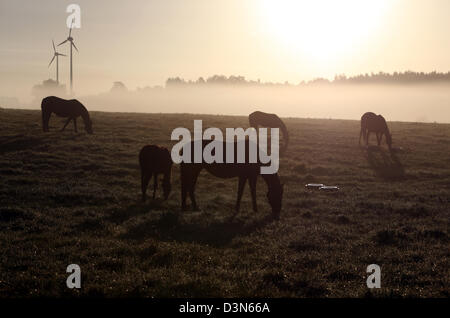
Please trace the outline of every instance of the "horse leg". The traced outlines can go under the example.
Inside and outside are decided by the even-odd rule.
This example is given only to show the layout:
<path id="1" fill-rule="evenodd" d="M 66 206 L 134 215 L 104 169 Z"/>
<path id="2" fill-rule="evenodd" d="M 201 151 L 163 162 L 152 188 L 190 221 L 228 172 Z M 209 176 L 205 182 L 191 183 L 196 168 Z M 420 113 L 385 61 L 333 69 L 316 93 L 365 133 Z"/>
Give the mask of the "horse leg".
<path id="1" fill-rule="evenodd" d="M 370 133 L 370 131 L 367 131 L 366 138 L 366 146 L 368 146 L 369 139 Z"/>
<path id="2" fill-rule="evenodd" d="M 146 198 L 146 192 L 148 185 L 149 182 L 151 177 L 151 174 L 146 173 L 145 171 L 141 170 L 141 183 L 142 197 L 142 201 L 145 202 Z"/>
<path id="3" fill-rule="evenodd" d="M 48 112 L 42 111 L 42 116 L 43 130 L 44 132 L 48 132 L 49 130 L 49 120 L 51 116 L 51 112 Z"/>
<path id="4" fill-rule="evenodd" d="M 198 176 L 201 170 L 201 168 L 199 169 L 194 167 L 191 177 L 189 184 L 188 192 L 192 203 L 192 206 L 193 210 L 197 210 L 199 209 L 195 198 L 195 188 Z"/>
<path id="5" fill-rule="evenodd" d="M 192 185 L 190 190 L 189 191 L 189 196 L 191 197 L 192 207 L 194 210 L 198 210 L 199 209 L 197 203 L 197 202 L 195 199 L 195 186 L 197 182 L 198 175 L 200 174 L 200 168 L 199 170 L 194 172 L 194 177 L 192 181 Z"/>
<path id="6" fill-rule="evenodd" d="M 73 118 L 69 118 L 66 122 L 64 126 L 61 130 L 62 131 L 64 131 L 66 127 L 72 119 Z"/>
<path id="7" fill-rule="evenodd" d="M 74 124 L 74 129 L 76 133 L 78 133 L 77 128 L 77 126 L 76 117 L 73 118 Z"/>
<path id="8" fill-rule="evenodd" d="M 157 188 L 157 184 L 158 174 L 156 173 L 154 173 L 154 179 L 153 194 L 153 199 L 155 199 L 156 195 Z"/>
<path id="9" fill-rule="evenodd" d="M 184 163 L 181 163 L 180 165 L 180 169 L 181 189 L 181 207 L 184 212 L 186 210 L 186 206 L 187 188 L 187 173 L 188 175 L 187 169 L 188 169 Z"/>
<path id="10" fill-rule="evenodd" d="M 251 193 L 253 212 L 258 212 L 257 206 L 256 195 L 256 188 L 257 176 L 253 176 L 249 178 L 249 182 Z"/>
<path id="11" fill-rule="evenodd" d="M 194 210 L 198 209 L 196 202 L 195 195 L 194 190 L 195 192 L 195 186 L 198 175 L 201 169 L 196 170 L 198 169 L 191 164 L 186 164 L 182 163 L 180 167 L 181 179 L 181 207 L 183 211 L 187 209 L 186 203 L 187 195 L 188 193 L 191 200 L 192 205 Z"/>
<path id="12" fill-rule="evenodd" d="M 247 177 L 241 176 L 240 175 L 239 180 L 238 189 L 236 206 L 235 209 L 236 213 L 239 212 L 240 208 L 240 203 L 242 196 L 245 184 L 247 180 Z"/>

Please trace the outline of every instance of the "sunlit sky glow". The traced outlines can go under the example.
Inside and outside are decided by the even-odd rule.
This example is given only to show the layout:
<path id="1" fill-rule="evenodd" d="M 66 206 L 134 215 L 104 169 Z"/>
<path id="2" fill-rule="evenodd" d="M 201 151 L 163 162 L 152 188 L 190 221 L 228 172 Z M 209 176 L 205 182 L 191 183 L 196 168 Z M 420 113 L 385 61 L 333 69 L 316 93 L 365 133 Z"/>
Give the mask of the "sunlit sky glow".
<path id="1" fill-rule="evenodd" d="M 354 54 L 356 47 L 362 44 L 371 37 L 375 36 L 382 26 L 386 11 L 389 7 L 389 0 L 368 1 L 354 0 L 343 0 L 339 1 L 327 0 L 307 1 L 287 0 L 281 1 L 263 0 L 261 4 L 263 8 L 263 17 L 267 24 L 266 28 L 268 35 L 273 37 L 274 42 L 278 42 L 286 50 L 302 56 L 309 61 L 319 64 L 329 61 L 338 61 L 343 55 Z"/>
<path id="2" fill-rule="evenodd" d="M 74 55 L 74 89 L 81 94 L 95 93 L 109 89 L 114 81 L 122 81 L 131 89 L 144 86 L 163 85 L 167 77 L 178 76 L 188 79 L 210 76 L 214 74 L 241 75 L 254 80 L 297 83 L 317 77 L 333 78 L 337 73 L 350 75 L 382 71 L 388 72 L 409 70 L 422 71 L 450 71 L 450 0 L 343 0 L 339 1 L 327 0 L 304 1 L 296 0 L 178 0 L 94 1 L 79 0 L 75 2 L 81 6 L 82 28 L 74 30 L 75 42 L 80 51 Z M 47 66 L 52 56 L 51 39 L 60 42 L 67 36 L 65 7 L 75 1 L 54 1 L 0 0 L 0 96 L 27 96 L 33 85 L 49 78 L 55 78 L 55 69 Z M 68 85 L 68 60 L 60 59 L 60 80 Z M 67 54 L 68 47 L 60 47 L 60 51 Z"/>

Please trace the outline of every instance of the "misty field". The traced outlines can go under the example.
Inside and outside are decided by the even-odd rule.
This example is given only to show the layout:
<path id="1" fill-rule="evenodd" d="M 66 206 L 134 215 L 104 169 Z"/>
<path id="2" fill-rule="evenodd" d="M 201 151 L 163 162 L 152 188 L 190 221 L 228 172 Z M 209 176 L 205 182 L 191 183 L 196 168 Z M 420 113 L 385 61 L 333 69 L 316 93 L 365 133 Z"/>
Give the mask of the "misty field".
<path id="1" fill-rule="evenodd" d="M 231 221 L 237 190 L 237 179 L 218 179 L 203 171 L 198 180 L 196 193 L 200 211 L 180 211 L 179 165 L 173 165 L 172 192 L 168 201 L 161 201 L 161 186 L 156 199 L 141 203 L 138 152 L 145 144 L 158 144 L 171 147 L 170 134 L 175 127 L 193 128 L 193 119 L 203 119 L 203 127 L 248 127 L 247 117 L 174 114 L 92 113 L 94 135 L 87 135 L 80 119 L 76 135 L 71 122 L 64 133 L 58 132 L 64 121 L 52 116 L 49 133 L 42 133 L 40 111 L 0 109 L 0 297 L 60 296 L 205 297 L 261 296 L 278 297 L 450 297 L 450 125 L 438 124 L 390 122 L 395 151 L 391 157 L 384 143 L 379 149 L 372 134 L 372 147 L 358 147 L 359 121 L 306 119 L 284 119 L 290 133 L 290 145 L 280 164 L 280 175 L 285 188 L 280 221 L 272 220 L 265 194 L 267 189 L 262 177 L 258 179 L 258 214 L 252 211 L 248 183 L 245 189 L 240 213 Z M 66 267 L 73 262 L 81 267 L 82 289 L 72 290 L 66 287 Z M 369 290 L 366 285 L 366 267 L 373 263 L 381 266 L 381 289 Z M 305 184 L 311 182 L 340 186 L 340 192 L 326 193 L 306 189 Z"/>

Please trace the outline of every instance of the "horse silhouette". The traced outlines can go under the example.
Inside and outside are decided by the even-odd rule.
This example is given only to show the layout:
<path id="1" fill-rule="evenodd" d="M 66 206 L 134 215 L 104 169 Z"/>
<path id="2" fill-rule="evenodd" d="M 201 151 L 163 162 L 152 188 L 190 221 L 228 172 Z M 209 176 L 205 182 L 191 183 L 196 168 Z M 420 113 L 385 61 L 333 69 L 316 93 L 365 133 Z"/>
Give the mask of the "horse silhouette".
<path id="1" fill-rule="evenodd" d="M 227 146 L 225 141 L 223 141 L 223 163 L 204 163 L 194 163 L 194 141 L 190 142 L 191 150 L 191 163 L 182 162 L 180 165 L 181 177 L 181 190 L 182 210 L 186 210 L 186 199 L 188 193 L 194 209 L 198 209 L 195 197 L 195 188 L 198 176 L 203 168 L 213 175 L 220 178 L 231 178 L 238 177 L 239 181 L 237 196 L 237 200 L 233 217 L 239 212 L 241 199 L 246 181 L 248 180 L 250 185 L 253 210 L 257 213 L 256 190 L 257 177 L 260 173 L 260 168 L 263 164 L 259 162 L 253 163 L 249 163 L 249 140 L 246 140 L 246 155 L 244 163 L 237 163 L 237 142 L 234 142 L 234 159 L 233 163 L 226 163 L 226 152 Z M 278 218 L 281 210 L 282 197 L 283 193 L 283 186 L 280 182 L 279 176 L 276 174 L 261 174 L 268 187 L 267 197 L 272 209 L 272 213 L 275 218 Z M 212 141 L 207 140 L 203 140 L 203 148 Z"/>
<path id="2" fill-rule="evenodd" d="M 360 132 L 359 145 L 361 142 L 361 137 L 366 140 L 366 145 L 368 145 L 370 133 L 375 132 L 377 139 L 378 146 L 380 146 L 383 135 L 384 134 L 386 138 L 386 142 L 390 151 L 392 148 L 392 138 L 387 125 L 386 121 L 383 116 L 374 114 L 373 112 L 367 112 L 361 116 L 361 128 Z"/>
<path id="3" fill-rule="evenodd" d="M 87 110 L 79 101 L 75 99 L 68 100 L 62 99 L 54 96 L 50 96 L 43 99 L 41 105 L 42 115 L 43 131 L 48 133 L 49 129 L 49 120 L 52 113 L 53 113 L 60 117 L 64 117 L 68 119 L 61 131 L 63 131 L 72 119 L 74 123 L 74 129 L 77 133 L 77 125 L 76 121 L 77 117 L 81 116 L 84 122 L 85 129 L 89 134 L 93 134 L 92 126 L 92 122 L 90 118 L 89 114 Z"/>
<path id="4" fill-rule="evenodd" d="M 249 115 L 249 123 L 251 127 L 258 129 L 258 126 L 272 128 L 279 128 L 282 132 L 284 139 L 284 145 L 282 149 L 280 149 L 280 153 L 284 153 L 287 149 L 288 144 L 289 140 L 289 136 L 288 131 L 284 123 L 276 114 L 272 114 L 259 111 L 255 111 Z"/>
<path id="5" fill-rule="evenodd" d="M 164 176 L 162 185 L 163 185 L 164 198 L 166 201 L 171 191 L 171 176 L 172 160 L 169 152 L 167 148 L 154 145 L 146 145 L 141 150 L 139 154 L 139 160 L 141 172 L 141 180 L 142 200 L 145 201 L 146 197 L 146 191 L 150 180 L 152 176 L 154 177 L 153 198 L 154 200 L 156 195 L 158 174 L 163 174 Z"/>

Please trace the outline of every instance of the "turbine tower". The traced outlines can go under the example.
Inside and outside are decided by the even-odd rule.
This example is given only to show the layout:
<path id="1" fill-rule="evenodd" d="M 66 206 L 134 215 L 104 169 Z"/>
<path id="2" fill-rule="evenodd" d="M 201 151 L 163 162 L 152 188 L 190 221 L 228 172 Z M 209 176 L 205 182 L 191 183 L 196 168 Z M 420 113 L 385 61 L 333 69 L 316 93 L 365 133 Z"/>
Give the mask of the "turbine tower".
<path id="1" fill-rule="evenodd" d="M 73 92 L 73 67 L 72 58 L 73 54 L 72 51 L 72 47 L 74 47 L 77 51 L 78 53 L 78 50 L 73 41 L 73 39 L 71 36 L 72 26 L 74 21 L 72 19 L 72 24 L 69 30 L 69 34 L 67 39 L 59 44 L 57 45 L 59 46 L 67 42 L 71 43 L 70 44 L 70 85 L 71 95 Z"/>
<path id="2" fill-rule="evenodd" d="M 59 56 L 67 56 L 64 54 L 62 54 L 56 51 L 55 45 L 53 39 L 52 41 L 54 53 L 53 57 L 50 62 L 48 66 L 49 67 L 55 59 L 56 57 L 56 81 L 59 86 Z"/>

